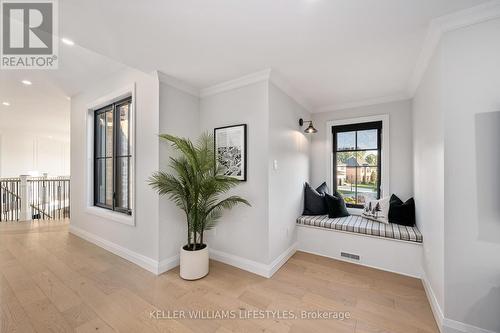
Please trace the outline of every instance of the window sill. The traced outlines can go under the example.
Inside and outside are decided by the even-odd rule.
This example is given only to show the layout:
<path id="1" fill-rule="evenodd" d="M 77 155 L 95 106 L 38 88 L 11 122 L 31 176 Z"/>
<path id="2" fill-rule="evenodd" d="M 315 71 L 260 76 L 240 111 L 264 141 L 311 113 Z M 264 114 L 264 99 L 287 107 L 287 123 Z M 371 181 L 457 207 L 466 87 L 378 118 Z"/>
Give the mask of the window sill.
<path id="1" fill-rule="evenodd" d="M 94 206 L 86 208 L 85 212 L 88 214 L 94 215 L 102 218 L 123 224 L 131 226 L 135 226 L 135 219 L 134 215 L 126 215 L 126 214 L 113 211 L 98 207 Z"/>
<path id="2" fill-rule="evenodd" d="M 349 214 L 354 215 L 361 215 L 363 213 L 363 209 L 361 208 L 353 208 L 347 207 L 347 212 L 348 210 Z"/>

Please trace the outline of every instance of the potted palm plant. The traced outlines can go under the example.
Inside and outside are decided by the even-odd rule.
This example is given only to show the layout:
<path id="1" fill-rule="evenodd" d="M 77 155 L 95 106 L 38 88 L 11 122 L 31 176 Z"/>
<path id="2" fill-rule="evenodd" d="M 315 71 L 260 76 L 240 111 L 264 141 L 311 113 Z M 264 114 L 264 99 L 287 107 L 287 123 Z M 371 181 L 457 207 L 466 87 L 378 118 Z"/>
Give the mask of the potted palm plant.
<path id="1" fill-rule="evenodd" d="M 173 173 L 161 171 L 155 172 L 150 178 L 149 183 L 161 195 L 166 195 L 185 213 L 187 226 L 187 244 L 180 249 L 180 275 L 183 279 L 192 280 L 201 278 L 208 274 L 209 268 L 209 261 L 208 248 L 204 241 L 204 232 L 214 227 L 225 209 L 230 209 L 239 204 L 250 205 L 248 201 L 238 196 L 229 196 L 222 198 L 220 197 L 240 182 L 236 179 L 219 174 L 215 164 L 214 140 L 212 135 L 203 134 L 194 145 L 189 139 L 181 138 L 163 133 L 160 138 L 169 142 L 176 151 L 180 152 L 179 156 L 170 158 L 170 167 Z"/>

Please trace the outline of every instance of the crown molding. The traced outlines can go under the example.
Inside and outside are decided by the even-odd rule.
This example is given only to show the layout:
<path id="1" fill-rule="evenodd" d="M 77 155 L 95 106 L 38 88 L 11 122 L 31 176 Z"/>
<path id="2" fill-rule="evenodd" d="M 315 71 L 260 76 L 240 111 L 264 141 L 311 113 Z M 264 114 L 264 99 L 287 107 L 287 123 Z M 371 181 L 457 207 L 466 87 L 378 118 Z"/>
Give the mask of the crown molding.
<path id="1" fill-rule="evenodd" d="M 176 78 L 159 71 L 156 72 L 158 78 L 160 82 L 168 85 L 189 94 L 196 97 L 200 97 L 200 91 L 199 89 L 188 84 Z"/>
<path id="2" fill-rule="evenodd" d="M 243 76 L 239 78 L 227 81 L 211 86 L 201 89 L 200 93 L 200 97 L 206 97 L 218 94 L 227 91 L 233 90 L 244 86 L 263 81 L 266 81 L 270 79 L 271 69 L 267 69 L 260 71 Z"/>
<path id="3" fill-rule="evenodd" d="M 337 111 L 341 110 L 367 106 L 382 104 L 393 102 L 407 100 L 411 98 L 407 93 L 401 93 L 399 94 L 379 97 L 377 98 L 369 99 L 358 101 L 340 104 L 333 104 L 321 107 L 315 109 L 313 113 L 320 113 L 324 112 Z"/>
<path id="4" fill-rule="evenodd" d="M 409 96 L 413 97 L 438 46 L 442 36 L 447 32 L 473 25 L 500 17 L 500 0 L 494 0 L 484 4 L 470 8 L 437 18 L 431 21 L 427 33 L 422 49 L 420 53 L 411 78 L 408 85 Z"/>
<path id="5" fill-rule="evenodd" d="M 272 70 L 270 77 L 270 82 L 271 82 L 299 104 L 309 112 L 313 111 L 312 105 L 307 98 L 306 98 L 286 80 L 280 75 L 276 71 Z"/>

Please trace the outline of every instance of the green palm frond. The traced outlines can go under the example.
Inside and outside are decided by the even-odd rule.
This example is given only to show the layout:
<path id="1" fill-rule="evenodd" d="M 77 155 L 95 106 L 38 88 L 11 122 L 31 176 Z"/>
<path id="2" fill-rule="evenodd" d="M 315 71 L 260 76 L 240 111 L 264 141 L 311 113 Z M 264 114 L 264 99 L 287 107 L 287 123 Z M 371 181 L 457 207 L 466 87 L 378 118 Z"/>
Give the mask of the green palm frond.
<path id="1" fill-rule="evenodd" d="M 248 201 L 238 196 L 230 196 L 223 199 L 219 198 L 241 182 L 219 174 L 215 164 L 214 135 L 204 134 L 193 144 L 189 139 L 181 138 L 167 134 L 161 134 L 160 138 L 169 142 L 174 149 L 180 152 L 180 156 L 170 157 L 169 166 L 172 173 L 162 171 L 156 172 L 149 178 L 149 184 L 161 195 L 166 196 L 185 212 L 188 226 L 188 245 L 203 243 L 203 231 L 213 228 L 221 217 L 224 210 L 228 210 L 241 203 L 250 206 Z"/>

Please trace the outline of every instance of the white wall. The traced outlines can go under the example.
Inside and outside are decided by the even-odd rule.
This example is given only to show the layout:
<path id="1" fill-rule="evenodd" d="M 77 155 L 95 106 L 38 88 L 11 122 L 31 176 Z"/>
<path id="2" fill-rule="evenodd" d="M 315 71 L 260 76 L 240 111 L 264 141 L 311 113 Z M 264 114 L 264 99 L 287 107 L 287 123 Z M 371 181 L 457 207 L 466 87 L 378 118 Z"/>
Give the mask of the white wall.
<path id="1" fill-rule="evenodd" d="M 164 133 L 189 138 L 196 140 L 200 133 L 200 127 L 199 98 L 162 82 L 160 84 L 160 114 L 159 133 L 164 134 Z M 187 233 L 186 220 L 185 214 L 174 204 L 166 197 L 161 197 L 159 204 L 159 234 L 160 260 L 168 259 L 178 255 L 180 247 L 186 244 Z M 169 158 L 174 152 L 168 143 L 164 141 L 160 141 L 160 169 L 168 171 Z"/>
<path id="2" fill-rule="evenodd" d="M 442 107 L 442 53 L 440 47 L 436 52 L 422 81 L 413 101 L 413 131 L 414 153 L 414 184 L 417 224 L 423 235 L 424 240 L 423 269 L 441 310 L 444 305 L 444 113 Z"/>
<path id="3" fill-rule="evenodd" d="M 22 174 L 29 174 L 35 176 L 47 173 L 51 176 L 67 176 L 70 172 L 70 146 L 69 133 L 58 133 L 54 131 L 39 131 L 25 130 L 21 128 L 16 130 L 12 129 L 4 129 L 0 128 L 0 178 L 11 177 L 17 177 Z"/>
<path id="4" fill-rule="evenodd" d="M 280 89 L 271 83 L 269 87 L 269 261 L 274 260 L 296 242 L 296 218 L 301 215 L 303 207 L 303 187 L 305 182 L 309 180 L 309 137 L 298 127 L 298 118 L 309 119 L 311 114 Z M 274 169 L 274 161 L 276 161 L 278 169 Z"/>
<path id="5" fill-rule="evenodd" d="M 123 252 L 136 254 L 143 257 L 146 262 L 154 262 L 159 260 L 158 230 L 159 212 L 159 197 L 153 189 L 147 184 L 147 180 L 153 172 L 158 170 L 159 164 L 159 141 L 157 135 L 159 131 L 159 82 L 156 75 L 150 75 L 131 69 L 127 69 L 117 73 L 106 80 L 97 82 L 86 90 L 72 98 L 71 123 L 71 173 L 72 177 L 71 216 L 71 230 L 77 230 L 96 236 L 105 241 L 124 249 Z M 126 88 L 135 83 L 135 129 L 135 208 L 133 213 L 135 218 L 135 226 L 126 225 L 108 218 L 88 213 L 87 206 L 86 176 L 88 161 L 86 160 L 87 142 L 86 116 L 89 106 L 97 100 L 114 92 Z"/>
<path id="6" fill-rule="evenodd" d="M 411 101 L 399 101 L 390 103 L 355 108 L 314 114 L 312 118 L 315 128 L 319 131 L 313 137 L 312 141 L 311 160 L 311 182 L 313 186 L 317 186 L 327 180 L 327 172 L 330 172 L 326 166 L 328 156 L 327 151 L 327 134 L 326 123 L 331 120 L 336 120 L 377 115 L 388 114 L 390 118 L 390 192 L 396 194 L 405 200 L 413 195 L 412 129 L 411 118 Z"/>
<path id="7" fill-rule="evenodd" d="M 445 315 L 452 319 L 500 333 L 500 210 L 500 176 L 498 167 L 500 156 L 498 136 L 500 125 L 498 114 L 500 110 L 500 18 L 449 33 L 442 39 L 444 72 L 443 76 L 445 123 L 445 152 L 444 156 L 445 178 Z"/>
<path id="8" fill-rule="evenodd" d="M 202 98 L 200 105 L 201 127 L 202 131 L 212 131 L 217 127 L 240 124 L 247 124 L 247 181 L 236 187 L 234 193 L 245 198 L 251 203 L 252 207 L 240 205 L 225 213 L 214 231 L 208 233 L 207 241 L 211 249 L 220 251 L 262 263 L 268 262 L 268 207 L 269 203 L 268 186 L 269 133 L 268 81 L 262 81 L 256 83 Z"/>
<path id="9" fill-rule="evenodd" d="M 500 128 L 500 43 L 500 20 L 497 19 L 448 32 L 444 35 L 416 95 L 414 102 L 415 160 L 415 191 L 419 224 L 424 234 L 425 257 L 424 262 L 428 281 L 443 313 L 444 332 L 483 332 L 480 328 L 500 333 L 500 319 L 498 315 L 500 307 L 500 211 L 500 174 L 500 153 L 498 147 Z"/>

